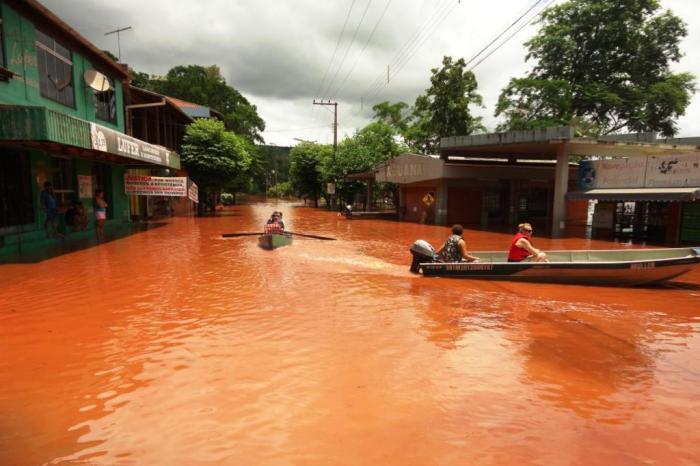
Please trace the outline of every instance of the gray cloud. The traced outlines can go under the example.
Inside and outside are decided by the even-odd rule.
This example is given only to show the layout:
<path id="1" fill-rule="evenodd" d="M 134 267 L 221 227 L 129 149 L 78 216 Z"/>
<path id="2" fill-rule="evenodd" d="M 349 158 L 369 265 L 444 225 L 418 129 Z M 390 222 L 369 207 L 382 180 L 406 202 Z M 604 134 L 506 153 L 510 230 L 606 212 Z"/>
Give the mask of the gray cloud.
<path id="1" fill-rule="evenodd" d="M 91 0 L 43 0 L 44 4 L 99 47 L 117 53 L 116 36 L 103 36 L 106 31 L 129 25 L 134 28 L 121 36 L 123 60 L 139 71 L 162 75 L 173 66 L 183 64 L 219 65 L 227 81 L 256 105 L 267 124 L 266 141 L 290 145 L 295 137 L 325 141 L 329 138 L 332 114 L 311 105 L 313 97 L 333 97 L 339 101 L 340 134 L 349 134 L 369 121 L 372 104 L 382 100 L 403 100 L 410 104 L 429 84 L 429 69 L 439 65 L 443 55 L 469 58 L 531 2 L 523 0 L 499 0 L 498 4 L 449 0 L 393 0 L 364 52 L 359 54 L 386 5 L 386 0 L 376 0 L 371 3 L 352 48 L 347 48 L 367 2 L 358 0 L 348 20 L 347 27 L 334 61 L 328 66 L 351 1 L 320 2 L 315 0 L 270 0 L 266 2 L 215 0 L 149 0 L 95 1 Z M 530 67 L 524 63 L 525 52 L 521 44 L 536 30 L 531 25 L 475 69 L 486 108 L 475 110 L 492 130 L 497 124 L 493 111 L 498 94 L 510 77 L 521 75 Z M 700 74 L 700 50 L 690 45 L 700 43 L 700 13 L 694 0 L 662 0 L 662 6 L 672 9 L 688 23 L 690 34 L 682 46 L 686 55 L 676 69 Z M 695 96 L 686 116 L 679 121 L 682 136 L 700 135 L 700 96 Z M 386 69 L 417 30 L 422 46 L 411 49 L 413 54 L 392 67 L 390 84 L 386 85 Z M 323 95 L 315 95 L 327 68 L 329 72 L 321 88 L 329 90 Z"/>

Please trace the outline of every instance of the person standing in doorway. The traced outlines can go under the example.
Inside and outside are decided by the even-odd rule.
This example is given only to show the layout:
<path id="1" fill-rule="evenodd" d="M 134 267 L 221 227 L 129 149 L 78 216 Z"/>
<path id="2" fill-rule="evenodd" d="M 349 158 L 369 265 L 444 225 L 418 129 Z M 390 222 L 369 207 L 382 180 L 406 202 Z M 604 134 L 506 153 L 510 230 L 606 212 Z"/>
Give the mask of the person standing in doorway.
<path id="1" fill-rule="evenodd" d="M 106 212 L 108 205 L 104 199 L 104 191 L 100 189 L 96 190 L 94 199 L 95 217 L 95 223 L 97 239 L 99 242 L 104 241 L 104 225 L 107 217 Z"/>
<path id="2" fill-rule="evenodd" d="M 50 238 L 61 236 L 57 231 L 57 227 L 56 223 L 58 214 L 58 206 L 51 181 L 46 181 L 44 184 L 44 189 L 42 190 L 40 200 L 42 209 L 45 211 L 46 217 L 44 226 L 47 232 L 47 236 Z"/>

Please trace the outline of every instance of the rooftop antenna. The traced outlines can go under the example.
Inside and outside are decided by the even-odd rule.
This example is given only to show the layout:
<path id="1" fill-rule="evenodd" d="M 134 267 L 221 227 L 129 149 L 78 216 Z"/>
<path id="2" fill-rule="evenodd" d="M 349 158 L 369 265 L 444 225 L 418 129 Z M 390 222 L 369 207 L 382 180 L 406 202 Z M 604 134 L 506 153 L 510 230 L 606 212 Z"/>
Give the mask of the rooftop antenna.
<path id="1" fill-rule="evenodd" d="M 132 26 L 122 28 L 118 28 L 112 31 L 110 31 L 104 34 L 106 37 L 106 35 L 115 34 L 117 35 L 118 45 L 118 61 L 121 62 L 121 56 L 120 37 L 120 33 L 124 31 L 132 29 Z"/>

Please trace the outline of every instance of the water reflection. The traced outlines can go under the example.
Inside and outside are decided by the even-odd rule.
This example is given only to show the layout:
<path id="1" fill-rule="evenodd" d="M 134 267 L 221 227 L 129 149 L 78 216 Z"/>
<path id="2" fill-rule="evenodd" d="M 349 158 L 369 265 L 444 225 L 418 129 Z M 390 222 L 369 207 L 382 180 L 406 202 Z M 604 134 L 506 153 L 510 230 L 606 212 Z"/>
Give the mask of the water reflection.
<path id="1" fill-rule="evenodd" d="M 350 221 L 329 212 L 272 203 L 234 208 L 240 215 L 175 220 L 165 227 L 30 266 L 9 265 L 0 274 L 0 464 L 526 464 L 576 464 L 673 463 L 697 457 L 700 440 L 693 429 L 700 384 L 696 361 L 700 359 L 700 318 L 694 289 L 625 290 L 424 278 L 409 274 L 407 247 L 417 237 L 444 239 L 444 228 L 369 220 Z M 338 241 L 295 240 L 294 245 L 269 252 L 257 247 L 256 237 L 221 239 L 222 232 L 257 231 L 273 210 L 283 210 L 290 230 L 336 237 Z M 505 235 L 468 233 L 475 248 L 496 245 Z M 631 457 L 624 446 L 640 438 Z"/>
<path id="2" fill-rule="evenodd" d="M 645 342 L 646 335 L 643 327 L 625 328 L 621 337 L 603 330 L 596 324 L 579 319 L 568 313 L 531 311 L 523 322 L 523 330 L 527 335 L 528 341 L 523 350 L 525 375 L 524 382 L 537 385 L 536 391 L 540 397 L 560 407 L 568 409 L 585 418 L 594 417 L 599 421 L 613 423 L 623 423 L 631 419 L 634 411 L 644 405 L 645 399 L 654 382 L 654 358 Z M 635 396 L 621 396 L 631 391 Z"/>

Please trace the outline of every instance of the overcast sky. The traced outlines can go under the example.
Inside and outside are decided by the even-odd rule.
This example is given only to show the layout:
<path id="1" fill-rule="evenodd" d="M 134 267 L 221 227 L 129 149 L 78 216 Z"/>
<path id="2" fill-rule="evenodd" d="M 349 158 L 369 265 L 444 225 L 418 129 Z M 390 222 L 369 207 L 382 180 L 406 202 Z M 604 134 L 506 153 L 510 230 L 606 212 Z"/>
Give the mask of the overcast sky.
<path id="1" fill-rule="evenodd" d="M 228 83 L 240 91 L 256 106 L 267 127 L 264 136 L 267 143 L 294 146 L 296 138 L 327 143 L 332 141 L 332 107 L 312 106 L 313 97 L 336 100 L 339 104 L 339 140 L 365 125 L 371 116 L 371 104 L 384 100 L 413 102 L 429 85 L 430 68 L 439 66 L 444 54 L 469 59 L 538 0 L 336 0 L 332 1 L 310 0 L 118 0 L 41 0 L 47 7 L 98 46 L 117 54 L 117 37 L 103 34 L 118 27 L 131 26 L 132 30 L 121 34 L 121 60 L 139 71 L 161 75 L 177 64 L 219 65 Z M 524 62 L 525 50 L 522 45 L 537 30 L 529 24 L 474 69 L 484 101 L 484 108 L 476 109 L 490 131 L 499 123 L 492 115 L 498 95 L 511 77 L 523 75 L 531 66 Z M 671 9 L 686 21 L 690 33 L 681 45 L 685 56 L 674 69 L 700 74 L 700 2 L 696 0 L 661 0 L 663 7 Z M 700 136 L 700 93 L 679 122 L 680 136 Z M 538 12 L 538 6 L 525 19 Z"/>

